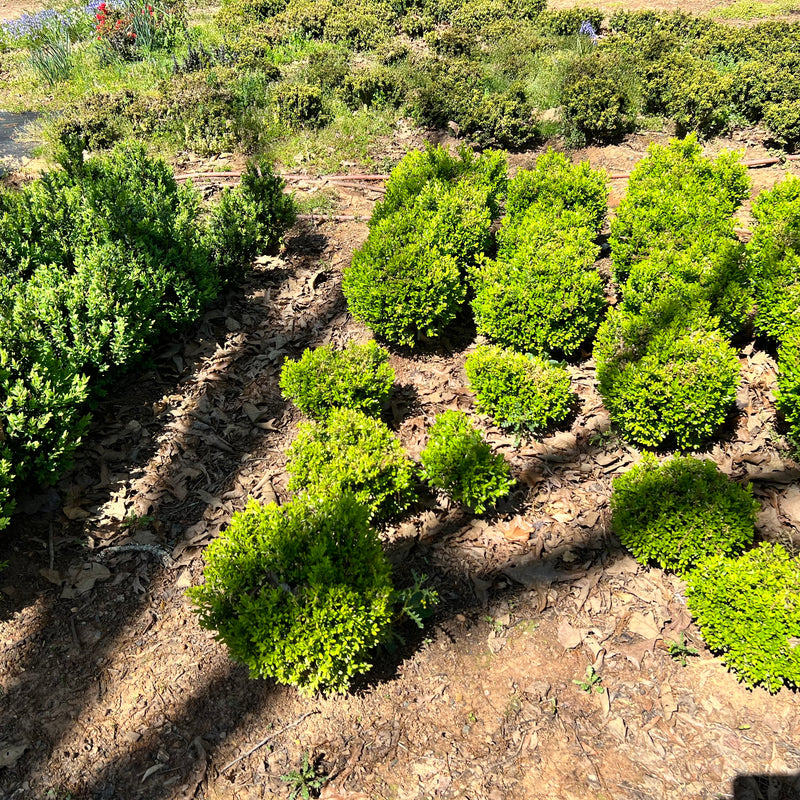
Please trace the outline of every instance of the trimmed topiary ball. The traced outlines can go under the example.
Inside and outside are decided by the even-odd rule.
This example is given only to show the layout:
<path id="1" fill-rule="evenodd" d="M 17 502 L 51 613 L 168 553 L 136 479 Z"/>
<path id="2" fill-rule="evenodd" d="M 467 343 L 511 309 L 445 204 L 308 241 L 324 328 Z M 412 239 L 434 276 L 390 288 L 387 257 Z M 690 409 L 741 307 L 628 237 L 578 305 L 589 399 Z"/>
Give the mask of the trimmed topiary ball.
<path id="1" fill-rule="evenodd" d="M 662 568 L 684 573 L 693 568 L 699 560 L 709 555 L 729 555 L 739 552 L 753 541 L 758 503 L 752 499 L 751 486 L 741 487 L 718 470 L 714 463 L 690 457 L 676 457 L 660 464 L 652 454 L 645 454 L 642 461 L 614 481 L 611 502 L 613 527 L 623 544 L 642 563 L 655 562 Z"/>
<path id="2" fill-rule="evenodd" d="M 509 217 L 514 218 L 524 213 L 534 204 L 550 209 L 581 210 L 587 213 L 593 227 L 599 231 L 606 216 L 609 190 L 605 170 L 592 170 L 588 160 L 574 166 L 564 154 L 549 150 L 537 158 L 533 170 L 519 170 L 509 184 L 506 211 Z"/>
<path id="3" fill-rule="evenodd" d="M 357 410 L 335 408 L 324 422 L 301 423 L 297 437 L 289 449 L 287 468 L 291 476 L 288 487 L 292 492 L 304 491 L 314 497 L 336 497 L 347 491 L 352 491 L 357 500 L 368 507 L 373 518 L 383 519 L 406 510 L 414 498 L 414 466 L 406 456 L 400 443 L 384 423 L 369 417 Z"/>
<path id="4" fill-rule="evenodd" d="M 624 437 L 646 447 L 675 447 L 679 449 L 697 449 L 716 434 L 734 405 L 740 372 L 736 353 L 716 328 L 716 321 L 697 310 L 683 307 L 679 298 L 672 300 L 665 298 L 662 302 L 646 306 L 640 314 L 633 314 L 622 308 L 612 310 L 598 331 L 594 352 L 600 393 L 613 421 L 618 425 Z"/>
<path id="5" fill-rule="evenodd" d="M 780 544 L 761 543 L 758 547 L 738 557 L 713 556 L 703 561 L 687 577 L 687 602 L 708 646 L 722 657 L 726 665 L 736 673 L 740 680 L 751 686 L 762 685 L 774 694 L 784 685 L 800 689 L 800 647 L 796 646 L 800 635 L 800 559 L 790 556 Z"/>
<path id="6" fill-rule="evenodd" d="M 248 666 L 252 677 L 273 678 L 280 683 L 297 686 L 303 693 L 346 691 L 352 677 L 371 669 L 370 651 L 387 637 L 393 614 L 393 591 L 390 568 L 375 530 L 368 525 L 368 510 L 349 493 L 317 503 L 302 497 L 280 507 L 273 503 L 263 507 L 251 499 L 245 511 L 235 514 L 228 528 L 206 548 L 204 583 L 189 590 L 202 627 L 216 631 L 234 659 Z"/>
<path id="7" fill-rule="evenodd" d="M 786 335 L 778 353 L 778 386 L 777 407 L 783 416 L 788 428 L 787 437 L 796 451 L 800 451 L 800 329 L 796 329 Z"/>
<path id="8" fill-rule="evenodd" d="M 595 241 L 595 232 L 585 211 L 561 211 L 536 204 L 502 228 L 498 236 L 499 250 L 497 261 L 484 260 L 471 272 L 475 293 L 472 305 L 478 332 L 500 344 L 524 352 L 572 356 L 595 333 L 606 307 L 603 282 L 594 265 L 599 249 Z"/>
<path id="9" fill-rule="evenodd" d="M 466 359 L 465 368 L 471 388 L 476 394 L 478 409 L 491 416 L 498 425 L 520 432 L 527 431 L 539 431 L 564 421 L 574 407 L 576 398 L 571 389 L 570 377 L 565 369 L 534 356 L 530 356 L 493 346 L 480 346 Z"/>
<path id="10" fill-rule="evenodd" d="M 395 372 L 388 363 L 388 352 L 373 341 L 364 344 L 349 342 L 343 350 L 337 350 L 331 345 L 306 350 L 298 361 L 288 360 L 284 363 L 281 373 L 280 384 L 284 397 L 293 401 L 302 412 L 314 418 L 325 418 L 333 408 L 347 408 L 358 409 L 371 416 L 379 416 L 383 405 L 388 398 L 395 378 Z"/>
<path id="11" fill-rule="evenodd" d="M 479 514 L 508 494 L 510 488 L 513 484 L 508 463 L 502 455 L 492 455 L 489 445 L 463 412 L 448 410 L 438 416 L 429 431 L 429 441 L 420 454 L 423 477 L 433 486 L 443 491 L 455 500 L 463 503 Z"/>

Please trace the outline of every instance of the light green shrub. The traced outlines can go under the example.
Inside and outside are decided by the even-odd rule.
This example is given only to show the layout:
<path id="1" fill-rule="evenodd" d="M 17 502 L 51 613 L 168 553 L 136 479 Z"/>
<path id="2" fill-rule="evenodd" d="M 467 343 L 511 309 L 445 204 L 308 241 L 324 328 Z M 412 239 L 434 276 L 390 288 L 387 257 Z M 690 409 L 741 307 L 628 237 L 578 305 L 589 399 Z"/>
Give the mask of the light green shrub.
<path id="1" fill-rule="evenodd" d="M 738 557 L 713 556 L 703 561 L 687 577 L 687 602 L 706 642 L 742 680 L 750 686 L 764 685 L 770 692 L 776 692 L 784 685 L 795 689 L 800 687 L 800 648 L 796 643 L 800 635 L 800 559 L 790 556 L 780 544 L 761 543 L 758 547 Z"/>
<path id="2" fill-rule="evenodd" d="M 351 342 L 342 350 L 335 350 L 332 345 L 306 350 L 298 361 L 288 360 L 284 363 L 281 373 L 280 384 L 284 397 L 293 401 L 303 413 L 316 418 L 323 418 L 336 408 L 358 409 L 371 416 L 378 416 L 391 391 L 396 374 L 388 362 L 388 352 L 371 341 L 362 345 Z"/>
<path id="3" fill-rule="evenodd" d="M 566 370 L 542 359 L 493 346 L 480 346 L 466 358 L 465 368 L 471 389 L 476 393 L 478 409 L 491 416 L 498 425 L 520 432 L 534 432 L 544 430 L 565 420 L 574 407 L 576 398 L 571 389 L 570 379 Z"/>
<path id="4" fill-rule="evenodd" d="M 376 204 L 370 220 L 370 226 L 377 225 L 381 220 L 399 210 L 411 208 L 416 204 L 419 195 L 429 183 L 456 183 L 462 180 L 487 187 L 487 203 L 493 219 L 499 214 L 499 199 L 505 192 L 507 181 L 505 154 L 499 151 L 488 151 L 478 155 L 467 149 L 462 149 L 456 157 L 440 145 L 434 146 L 427 144 L 425 149 L 412 151 L 405 156 L 392 171 L 386 186 L 385 198 Z"/>
<path id="5" fill-rule="evenodd" d="M 510 469 L 503 455 L 493 456 L 489 445 L 463 412 L 449 410 L 437 416 L 429 431 L 429 441 L 420 454 L 423 478 L 433 486 L 443 491 L 455 500 L 463 503 L 479 514 L 508 494 L 513 482 L 510 476 Z"/>
<path id="6" fill-rule="evenodd" d="M 481 262 L 472 272 L 475 294 L 472 304 L 478 331 L 499 344 L 524 352 L 574 355 L 596 330 L 606 305 L 602 280 L 593 266 L 600 249 L 595 242 L 595 232 L 586 213 L 567 211 L 560 213 L 557 205 L 533 206 L 500 229 L 498 260 Z"/>
<path id="7" fill-rule="evenodd" d="M 288 450 L 288 470 L 291 476 L 288 488 L 296 492 L 304 491 L 314 497 L 337 497 L 346 491 L 352 491 L 358 501 L 368 506 L 371 516 L 382 519 L 404 511 L 415 497 L 413 463 L 405 455 L 401 445 L 384 423 L 369 417 L 357 410 L 334 408 L 325 421 L 300 424 L 297 437 Z"/>
<path id="8" fill-rule="evenodd" d="M 389 566 L 376 531 L 368 525 L 368 511 L 348 493 L 318 503 L 299 498 L 280 507 L 272 503 L 263 507 L 251 499 L 246 510 L 235 514 L 229 526 L 205 551 L 205 582 L 189 590 L 203 628 L 214 630 L 228 648 L 232 658 L 247 665 L 252 677 L 273 678 L 280 683 L 297 686 L 304 694 L 346 691 L 352 678 L 371 669 L 370 650 L 387 638 L 393 614 L 393 591 Z"/>
<path id="9" fill-rule="evenodd" d="M 755 520 L 759 504 L 753 500 L 750 486 L 742 487 L 720 472 L 713 462 L 690 457 L 676 457 L 660 464 L 652 454 L 645 454 L 642 461 L 614 480 L 611 501 L 613 529 L 623 543 L 643 565 L 653 561 L 663 568 L 683 574 L 694 568 L 701 559 L 711 555 L 733 555 L 751 544 L 755 534 Z"/>
<path id="10" fill-rule="evenodd" d="M 739 379 L 739 363 L 735 352 L 717 329 L 717 323 L 700 304 L 686 308 L 680 298 L 664 298 L 643 308 L 640 314 L 632 314 L 623 308 L 613 309 L 598 330 L 594 351 L 599 389 L 611 417 L 626 438 L 645 447 L 691 449 L 699 448 L 716 434 L 734 405 Z"/>
<path id="11" fill-rule="evenodd" d="M 757 331 L 780 340 L 784 335 L 795 327 L 800 316 L 800 179 L 789 176 L 771 190 L 764 191 L 755 200 L 752 211 L 756 224 L 753 236 L 747 247 L 749 270 L 757 306 L 755 325 Z"/>
<path id="12" fill-rule="evenodd" d="M 344 270 L 343 291 L 352 314 L 370 326 L 376 334 L 396 343 L 413 346 L 423 337 L 437 337 L 457 317 L 466 297 L 465 272 L 488 246 L 491 221 L 489 190 L 485 185 L 464 181 L 453 185 L 431 180 L 417 195 L 414 205 L 386 216 L 373 226 L 364 245 L 355 252 L 351 265 Z"/>
<path id="13" fill-rule="evenodd" d="M 793 446 L 796 452 L 800 453 L 800 328 L 796 327 L 791 331 L 787 332 L 784 337 L 778 353 L 778 395 L 776 399 L 777 408 L 782 415 L 787 426 L 787 437 Z"/>
<path id="14" fill-rule="evenodd" d="M 681 250 L 710 245 L 714 247 L 720 239 L 733 239 L 733 213 L 748 193 L 749 183 L 745 167 L 740 164 L 738 154 L 724 151 L 714 160 L 705 158 L 695 136 L 689 136 L 682 140 L 672 140 L 668 146 L 651 145 L 647 157 L 638 163 L 632 172 L 627 191 L 611 224 L 610 242 L 615 280 L 620 285 L 624 284 L 634 263 L 659 250 Z"/>
<path id="15" fill-rule="evenodd" d="M 607 175 L 604 170 L 593 170 L 587 160 L 574 166 L 564 154 L 549 150 L 537 158 L 533 170 L 519 170 L 508 186 L 506 213 L 512 219 L 524 213 L 533 204 L 548 208 L 570 210 L 584 210 L 589 216 L 593 225 L 597 230 L 601 228 L 607 212 L 608 194 Z"/>

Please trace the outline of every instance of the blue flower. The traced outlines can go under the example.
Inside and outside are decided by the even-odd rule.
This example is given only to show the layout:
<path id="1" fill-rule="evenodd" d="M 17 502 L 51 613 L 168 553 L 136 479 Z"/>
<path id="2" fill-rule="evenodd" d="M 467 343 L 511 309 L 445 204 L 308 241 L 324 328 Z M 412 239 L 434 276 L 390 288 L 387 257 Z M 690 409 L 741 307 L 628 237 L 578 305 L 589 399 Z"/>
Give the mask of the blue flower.
<path id="1" fill-rule="evenodd" d="M 582 23 L 578 33 L 581 35 L 588 36 L 593 43 L 597 43 L 598 39 L 598 35 L 590 21 L 584 20 Z"/>

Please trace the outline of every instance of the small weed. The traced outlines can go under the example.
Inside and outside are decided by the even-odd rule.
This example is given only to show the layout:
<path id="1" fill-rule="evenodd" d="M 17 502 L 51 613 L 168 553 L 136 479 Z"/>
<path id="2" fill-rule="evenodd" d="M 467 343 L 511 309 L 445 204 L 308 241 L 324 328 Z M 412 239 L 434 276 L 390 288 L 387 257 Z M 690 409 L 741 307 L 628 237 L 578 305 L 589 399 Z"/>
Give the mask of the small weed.
<path id="1" fill-rule="evenodd" d="M 305 214 L 334 214 L 338 206 L 338 196 L 335 190 L 329 189 L 324 189 L 313 192 L 295 195 L 296 205 L 298 213 Z"/>
<path id="2" fill-rule="evenodd" d="M 604 691 L 603 687 L 600 685 L 602 680 L 601 676 L 596 673 L 593 666 L 589 665 L 586 670 L 586 677 L 582 680 L 572 680 L 583 691 L 589 693 L 593 691 L 600 693 Z"/>
<path id="3" fill-rule="evenodd" d="M 132 513 L 127 516 L 121 521 L 121 525 L 126 529 L 131 530 L 148 527 L 153 522 L 155 518 L 148 515 L 139 515 Z"/>
<path id="4" fill-rule="evenodd" d="M 687 666 L 687 656 L 694 655 L 699 655 L 698 649 L 687 646 L 684 634 L 681 632 L 679 641 L 668 641 L 668 653 L 673 659 L 680 662 L 681 666 Z"/>
<path id="5" fill-rule="evenodd" d="M 319 796 L 319 792 L 329 777 L 318 769 L 317 759 L 310 760 L 308 753 L 303 753 L 302 762 L 299 770 L 295 770 L 281 776 L 281 780 L 288 784 L 290 789 L 289 800 L 303 799 L 308 800 Z"/>
<path id="6" fill-rule="evenodd" d="M 472 712 L 470 712 L 467 717 L 467 720 L 469 724 L 473 725 L 477 722 L 477 718 L 475 714 Z"/>
<path id="7" fill-rule="evenodd" d="M 495 634 L 499 635 L 505 630 L 505 626 L 493 617 L 490 615 L 485 615 L 483 618 L 492 628 Z"/>

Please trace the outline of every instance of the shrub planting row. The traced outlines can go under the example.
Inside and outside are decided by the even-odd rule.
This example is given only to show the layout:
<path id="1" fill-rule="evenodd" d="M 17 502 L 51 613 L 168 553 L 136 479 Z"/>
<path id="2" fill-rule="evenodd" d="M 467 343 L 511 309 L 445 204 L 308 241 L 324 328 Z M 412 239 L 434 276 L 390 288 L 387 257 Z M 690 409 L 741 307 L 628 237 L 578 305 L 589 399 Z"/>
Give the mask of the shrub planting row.
<path id="1" fill-rule="evenodd" d="M 783 686 L 800 687 L 800 655 L 795 643 L 800 634 L 800 557 L 790 556 L 780 544 L 762 543 L 753 548 L 756 515 L 759 505 L 752 497 L 751 486 L 741 487 L 719 471 L 712 462 L 690 457 L 676 457 L 659 464 L 656 458 L 648 453 L 639 464 L 615 480 L 611 502 L 613 527 L 620 539 L 642 564 L 653 563 L 684 576 L 687 582 L 687 602 L 708 646 L 749 686 L 762 685 L 774 693 Z"/>
<path id="2" fill-rule="evenodd" d="M 0 516 L 6 524 L 16 488 L 28 480 L 52 482 L 64 471 L 89 422 L 85 404 L 103 383 L 139 360 L 159 338 L 191 323 L 228 282 L 238 280 L 257 254 L 275 245 L 294 217 L 293 203 L 267 164 L 249 166 L 238 189 L 224 192 L 219 202 L 202 215 L 198 194 L 189 186 L 178 186 L 165 162 L 150 158 L 142 145 L 125 144 L 103 158 L 68 160 L 65 169 L 50 172 L 19 190 L 0 192 Z"/>
<path id="3" fill-rule="evenodd" d="M 691 136 L 682 141 L 674 140 L 667 147 L 654 146 L 632 172 L 629 189 L 611 226 L 612 266 L 622 300 L 609 314 L 598 333 L 594 351 L 600 391 L 609 412 L 626 437 L 647 447 L 697 448 L 716 433 L 734 404 L 739 377 L 737 354 L 726 340 L 743 326 L 753 303 L 740 248 L 733 234 L 733 213 L 747 191 L 747 174 L 734 155 L 722 154 L 715 160 L 704 158 L 697 140 Z"/>

